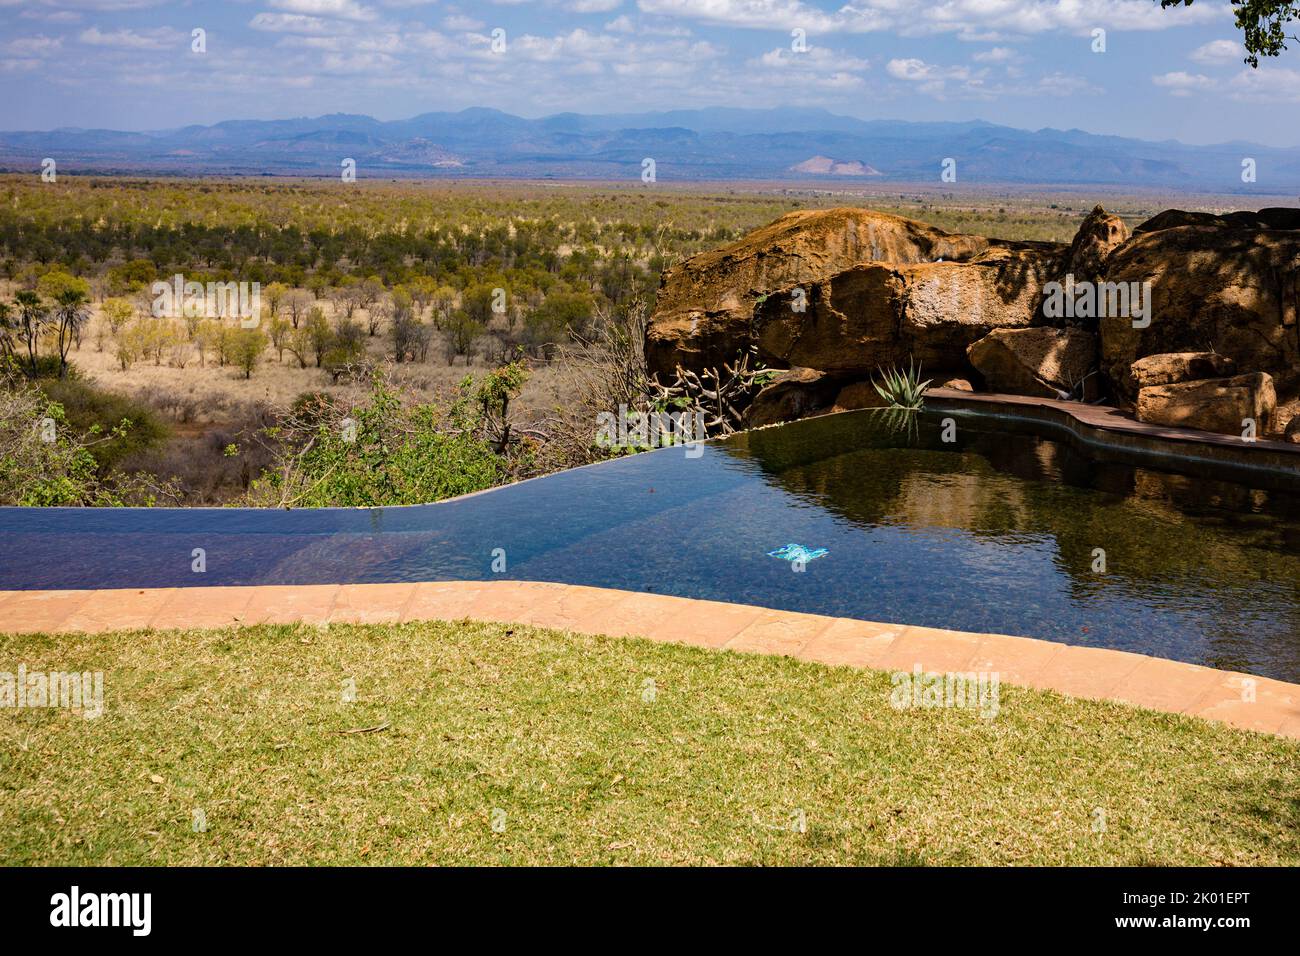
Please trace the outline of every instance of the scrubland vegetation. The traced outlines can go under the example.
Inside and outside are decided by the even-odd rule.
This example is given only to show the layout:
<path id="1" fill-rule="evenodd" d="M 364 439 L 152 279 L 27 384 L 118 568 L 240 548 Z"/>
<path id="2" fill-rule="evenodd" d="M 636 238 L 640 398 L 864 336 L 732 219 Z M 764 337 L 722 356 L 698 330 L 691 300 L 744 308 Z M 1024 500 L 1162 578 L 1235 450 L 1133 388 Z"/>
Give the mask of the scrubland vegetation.
<path id="1" fill-rule="evenodd" d="M 664 267 L 727 242 L 795 208 L 861 203 L 949 228 L 1024 239 L 1069 239 L 1084 204 L 1060 199 L 995 195 L 958 200 L 940 193 L 857 195 L 831 190 L 726 187 L 678 189 L 592 184 L 322 182 L 259 180 L 140 180 L 61 177 L 57 184 L 0 177 L 0 358 L 5 394 L 0 502 L 28 504 L 392 504 L 431 500 L 610 455 L 594 443 L 596 414 L 625 404 L 649 408 L 637 339 Z M 159 315 L 153 285 L 177 277 L 202 284 L 257 283 L 261 307 L 256 323 L 245 322 L 220 298 Z M 1148 212 L 1136 199 L 1124 207 L 1136 220 Z"/>

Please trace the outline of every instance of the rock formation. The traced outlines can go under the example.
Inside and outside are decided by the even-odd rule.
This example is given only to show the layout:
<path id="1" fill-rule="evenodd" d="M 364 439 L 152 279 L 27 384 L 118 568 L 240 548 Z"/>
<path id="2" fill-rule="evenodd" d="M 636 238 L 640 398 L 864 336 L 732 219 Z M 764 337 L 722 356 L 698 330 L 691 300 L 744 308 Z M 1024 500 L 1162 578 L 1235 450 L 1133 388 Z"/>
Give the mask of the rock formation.
<path id="1" fill-rule="evenodd" d="M 967 354 L 972 365 L 980 372 L 989 388 L 994 391 L 1052 398 L 1065 398 L 1082 395 L 1085 381 L 1096 369 L 1097 341 L 1092 333 L 1074 329 L 1063 330 L 1046 327 L 996 330 L 969 347 Z"/>
<path id="2" fill-rule="evenodd" d="M 1085 218 L 1070 247 L 1067 272 L 1077 280 L 1094 280 L 1102 274 L 1105 262 L 1112 251 L 1130 238 L 1129 229 L 1120 217 L 1106 212 L 1099 204 Z"/>
<path id="3" fill-rule="evenodd" d="M 1235 363 L 1230 359 L 1212 352 L 1153 353 L 1130 364 L 1125 383 L 1134 393 L 1147 386 L 1174 384 L 1203 379 L 1230 376 L 1235 372 Z"/>
<path id="4" fill-rule="evenodd" d="M 1136 398 L 1129 370 L 1137 360 L 1153 354 L 1211 350 L 1234 361 L 1239 370 L 1269 372 L 1282 392 L 1290 394 L 1300 385 L 1300 327 L 1297 323 L 1297 301 L 1300 297 L 1300 231 L 1247 228 L 1232 220 L 1226 224 L 1192 224 L 1152 230 L 1144 226 L 1108 259 L 1105 278 L 1112 283 L 1148 283 L 1150 322 L 1140 329 L 1125 316 L 1106 316 L 1100 320 L 1103 368 L 1125 402 Z"/>
<path id="5" fill-rule="evenodd" d="M 1241 417 L 1274 417 L 1269 426 L 1281 431 L 1300 405 L 1300 208 L 1216 214 L 1168 210 L 1137 226 L 1131 236 L 1122 220 L 1098 206 L 1087 215 L 1071 245 L 1006 241 L 949 233 L 916 221 L 863 209 L 846 208 L 793 212 L 727 246 L 692 258 L 665 272 L 645 343 L 649 370 L 669 380 L 678 364 L 690 370 L 719 365 L 750 349 L 769 367 L 810 369 L 824 374 L 815 380 L 802 373 L 767 395 L 751 417 L 767 421 L 871 402 L 871 388 L 858 386 L 881 368 L 918 361 L 928 379 L 966 378 L 978 388 L 1043 396 L 1109 400 L 1150 419 L 1241 433 Z M 1278 415 L 1264 413 L 1276 391 Z"/>
<path id="6" fill-rule="evenodd" d="M 1228 378 L 1219 378 L 1144 387 L 1138 393 L 1136 415 L 1140 421 L 1161 425 L 1191 427 L 1228 434 L 1243 434 L 1247 421 L 1253 421 L 1256 435 L 1262 435 L 1270 429 L 1276 405 L 1276 397 L 1272 378 L 1268 374 L 1256 372 Z"/>
<path id="7" fill-rule="evenodd" d="M 792 420 L 814 414 L 831 406 L 839 390 L 839 383 L 824 373 L 805 368 L 795 368 L 781 373 L 757 393 L 745 414 L 744 426 L 751 428 Z"/>
<path id="8" fill-rule="evenodd" d="M 841 208 L 791 213 L 729 245 L 694 257 L 665 272 L 645 346 L 650 371 L 670 379 L 676 365 L 696 370 L 733 359 L 737 352 L 757 343 L 761 359 L 771 365 L 867 373 L 914 352 L 918 360 L 951 358 L 964 369 L 964 347 L 992 329 L 1031 323 L 1042 283 L 1054 273 L 1062 248 L 1051 244 L 1005 242 L 977 236 L 951 234 L 919 222 L 867 210 Z"/>

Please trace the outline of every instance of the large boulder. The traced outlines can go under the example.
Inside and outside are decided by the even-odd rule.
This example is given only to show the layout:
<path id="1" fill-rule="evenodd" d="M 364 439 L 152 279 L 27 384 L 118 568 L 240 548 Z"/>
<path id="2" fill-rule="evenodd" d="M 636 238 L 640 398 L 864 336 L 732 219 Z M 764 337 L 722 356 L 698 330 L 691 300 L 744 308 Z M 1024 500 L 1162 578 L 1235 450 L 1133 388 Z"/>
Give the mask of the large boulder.
<path id="1" fill-rule="evenodd" d="M 1231 376 L 1236 372 L 1235 363 L 1230 359 L 1213 352 L 1180 352 L 1149 355 L 1134 362 L 1129 369 L 1128 384 L 1134 393 L 1142 388 L 1155 385 L 1174 384 L 1193 380 Z"/>
<path id="2" fill-rule="evenodd" d="M 1140 318 L 1112 314 L 1099 318 L 1103 370 L 1126 402 L 1134 400 L 1138 386 L 1129 373 L 1134 363 L 1148 356 L 1165 353 L 1213 351 L 1233 361 L 1239 370 L 1268 372 L 1285 395 L 1293 395 L 1300 386 L 1300 324 L 1296 320 L 1300 299 L 1300 230 L 1245 228 L 1229 217 L 1214 217 L 1229 220 L 1222 224 L 1190 224 L 1142 231 L 1111 254 L 1106 263 L 1104 281 L 1136 290 L 1150 313 Z M 1169 215 L 1171 222 L 1192 214 Z"/>
<path id="3" fill-rule="evenodd" d="M 832 411 L 838 411 L 857 410 L 867 408 L 883 407 L 888 403 L 879 393 L 874 384 L 868 379 L 851 382 L 840 389 L 835 399 Z"/>
<path id="4" fill-rule="evenodd" d="M 1067 272 L 1077 280 L 1092 280 L 1101 274 L 1105 261 L 1112 251 L 1130 238 L 1128 227 L 1119 216 L 1107 212 L 1098 204 L 1087 216 L 1077 232 L 1070 248 Z"/>
<path id="5" fill-rule="evenodd" d="M 1254 420 L 1256 434 L 1261 437 L 1271 429 L 1276 409 L 1276 397 L 1272 378 L 1264 373 L 1249 373 L 1232 377 L 1144 387 L 1137 393 L 1136 414 L 1139 421 L 1169 426 L 1187 427 L 1228 434 L 1243 434 L 1245 419 Z"/>
<path id="6" fill-rule="evenodd" d="M 670 379 L 677 364 L 692 369 L 720 365 L 754 343 L 760 345 L 760 357 L 769 364 L 866 371 L 905 358 L 909 350 L 948 357 L 993 328 L 1029 323 L 1042 280 L 1054 272 L 1064 250 L 1047 243 L 1013 243 L 947 232 L 916 221 L 863 209 L 838 208 L 793 212 L 725 247 L 698 255 L 665 272 L 646 337 L 646 357 L 651 372 Z"/>
<path id="7" fill-rule="evenodd" d="M 1082 394 L 1082 384 L 1097 368 L 1097 340 L 1092 333 L 1079 329 L 1062 330 L 1044 327 L 1020 329 L 1002 329 L 994 331 L 970 346 L 968 356 L 971 364 L 981 373 L 990 391 L 1055 398 Z"/>
<path id="8" fill-rule="evenodd" d="M 747 429 L 799 419 L 824 410 L 831 406 L 842 384 L 821 372 L 805 368 L 797 368 L 781 372 L 757 393 L 745 413 L 743 423 Z"/>
<path id="9" fill-rule="evenodd" d="M 1175 209 L 1165 210 L 1134 228 L 1134 235 L 1191 225 L 1224 228 L 1271 229 L 1291 230 L 1300 229 L 1300 208 L 1290 207 L 1269 207 L 1256 211 L 1243 210 L 1222 214 L 1202 212 L 1192 212 Z"/>
<path id="10" fill-rule="evenodd" d="M 778 290 L 757 304 L 752 325 L 760 357 L 770 364 L 807 366 L 849 374 L 873 374 L 878 368 L 913 361 L 929 367 L 964 371 L 966 347 L 996 328 L 1026 327 L 1035 319 L 1041 287 L 1059 263 L 1059 250 L 999 243 L 964 261 L 941 261 L 904 264 L 865 263 L 803 286 Z"/>

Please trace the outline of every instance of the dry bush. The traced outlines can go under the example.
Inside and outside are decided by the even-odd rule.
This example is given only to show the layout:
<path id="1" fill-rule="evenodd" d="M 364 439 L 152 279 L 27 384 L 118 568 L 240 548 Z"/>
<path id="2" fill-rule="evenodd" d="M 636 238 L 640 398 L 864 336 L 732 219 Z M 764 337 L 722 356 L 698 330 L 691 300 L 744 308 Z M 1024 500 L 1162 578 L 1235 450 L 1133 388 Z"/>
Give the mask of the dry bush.
<path id="1" fill-rule="evenodd" d="M 557 362 L 576 400 L 556 409 L 555 415 L 547 422 L 549 439 L 543 449 L 542 460 L 553 470 L 581 465 L 609 457 L 611 452 L 596 445 L 597 416 L 602 413 L 617 414 L 621 405 L 631 411 L 647 409 L 649 385 L 644 346 L 650 311 L 642 298 L 634 297 L 622 309 L 598 308 L 593 318 L 590 332 L 559 348 Z"/>

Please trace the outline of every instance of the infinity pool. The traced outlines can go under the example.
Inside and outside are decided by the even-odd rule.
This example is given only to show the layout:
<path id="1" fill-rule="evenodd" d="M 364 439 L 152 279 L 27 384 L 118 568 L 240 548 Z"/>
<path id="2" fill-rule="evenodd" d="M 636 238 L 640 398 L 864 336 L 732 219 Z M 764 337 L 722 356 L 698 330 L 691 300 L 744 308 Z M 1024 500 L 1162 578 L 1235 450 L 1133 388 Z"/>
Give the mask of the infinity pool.
<path id="1" fill-rule="evenodd" d="M 874 620 L 1027 636 L 1129 650 L 1300 682 L 1300 495 L 1092 460 L 1064 443 L 963 419 L 954 442 L 944 442 L 938 413 L 921 413 L 910 428 L 892 427 L 880 414 L 860 412 L 817 418 L 708 443 L 697 458 L 680 448 L 663 449 L 433 505 L 368 510 L 122 509 L 0 509 L 0 589 L 152 587 L 514 578 L 622 588 Z M 790 544 L 827 553 L 802 565 L 768 554 Z M 195 548 L 204 550 L 206 571 L 193 571 Z"/>

